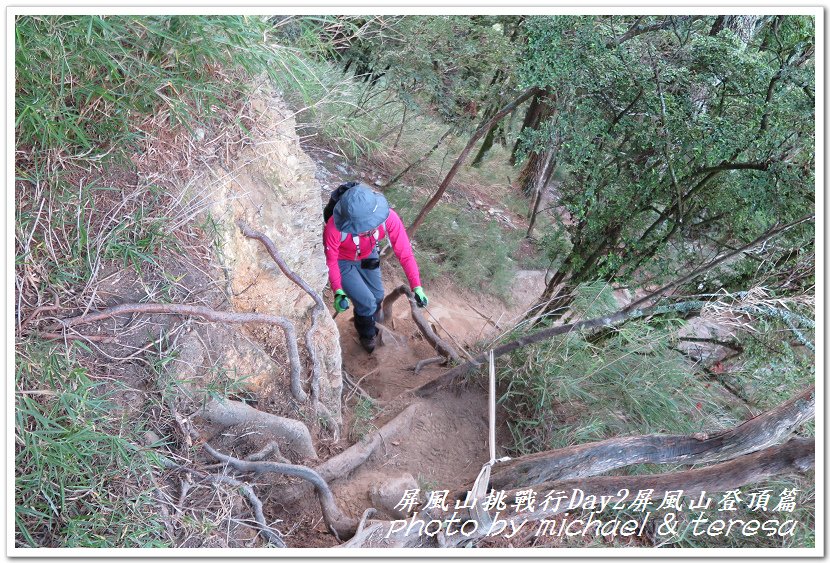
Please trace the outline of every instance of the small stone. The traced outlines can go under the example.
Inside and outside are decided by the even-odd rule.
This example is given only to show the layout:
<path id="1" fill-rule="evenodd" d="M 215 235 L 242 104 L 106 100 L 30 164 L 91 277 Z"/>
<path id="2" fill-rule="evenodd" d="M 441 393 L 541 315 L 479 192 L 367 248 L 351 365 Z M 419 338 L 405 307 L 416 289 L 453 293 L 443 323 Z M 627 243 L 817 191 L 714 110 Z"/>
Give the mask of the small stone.
<path id="1" fill-rule="evenodd" d="M 396 518 L 406 519 L 409 515 L 395 508 L 395 507 L 402 499 L 406 490 L 418 489 L 418 484 L 414 477 L 409 473 L 405 473 L 398 476 L 387 479 L 379 483 L 373 485 L 370 490 L 370 498 L 374 506 L 385 511 Z"/>
<path id="2" fill-rule="evenodd" d="M 200 128 L 196 128 L 193 133 L 196 139 L 196 140 L 200 142 L 204 140 L 206 134 L 204 129 Z"/>
<path id="3" fill-rule="evenodd" d="M 475 204 L 478 206 L 482 206 L 484 205 L 482 201 L 478 199 L 475 199 Z"/>

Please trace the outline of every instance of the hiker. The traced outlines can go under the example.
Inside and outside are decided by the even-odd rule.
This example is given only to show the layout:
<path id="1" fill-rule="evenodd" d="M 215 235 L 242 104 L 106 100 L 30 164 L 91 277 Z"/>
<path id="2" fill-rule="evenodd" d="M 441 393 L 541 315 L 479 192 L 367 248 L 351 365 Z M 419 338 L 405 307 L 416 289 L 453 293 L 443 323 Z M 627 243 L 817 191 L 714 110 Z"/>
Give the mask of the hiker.
<path id="1" fill-rule="evenodd" d="M 375 349 L 377 332 L 376 321 L 382 321 L 380 307 L 384 294 L 380 270 L 379 241 L 387 236 L 408 280 L 419 308 L 427 306 L 428 300 L 421 286 L 419 271 L 404 225 L 396 212 L 390 209 L 385 196 L 358 182 L 347 182 L 334 191 L 324 211 L 324 244 L 330 284 L 334 294 L 334 307 L 338 314 L 349 308 L 349 299 L 354 302 L 354 323 L 364 349 L 370 353 Z"/>

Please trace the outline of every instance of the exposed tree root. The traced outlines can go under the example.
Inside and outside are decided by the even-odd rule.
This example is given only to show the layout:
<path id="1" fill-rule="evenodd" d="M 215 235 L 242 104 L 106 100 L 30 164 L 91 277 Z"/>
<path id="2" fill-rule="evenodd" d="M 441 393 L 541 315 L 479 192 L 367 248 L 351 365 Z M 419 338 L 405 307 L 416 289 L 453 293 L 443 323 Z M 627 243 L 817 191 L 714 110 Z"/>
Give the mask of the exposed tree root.
<path id="1" fill-rule="evenodd" d="M 335 441 L 339 439 L 339 429 L 330 411 L 319 400 L 319 389 L 322 370 L 314 341 L 314 336 L 317 330 L 319 318 L 326 310 L 325 304 L 319 294 L 306 283 L 301 277 L 288 267 L 271 239 L 262 232 L 253 230 L 244 220 L 238 220 L 237 224 L 240 228 L 244 236 L 258 240 L 263 244 L 284 275 L 306 292 L 315 302 L 311 325 L 305 336 L 305 344 L 312 364 L 311 397 L 315 407 L 319 412 L 328 428 L 333 431 Z"/>
<path id="2" fill-rule="evenodd" d="M 425 359 L 418 361 L 414 369 L 415 374 L 418 375 L 423 368 L 429 365 L 445 361 L 446 358 L 439 356 Z"/>
<path id="3" fill-rule="evenodd" d="M 620 496 L 623 491 L 653 490 L 652 501 L 660 502 L 668 492 L 682 490 L 685 495 L 693 498 L 702 492 L 711 493 L 730 490 L 785 474 L 802 473 L 812 469 L 815 463 L 815 442 L 811 439 L 793 439 L 787 443 L 705 468 L 654 475 L 620 476 L 601 476 L 569 481 L 547 481 L 529 488 L 506 490 L 506 499 L 512 499 L 521 490 L 532 490 L 541 498 L 549 490 L 563 490 L 568 497 L 577 488 L 586 495 L 604 496 L 615 502 L 624 499 Z M 442 531 L 432 538 L 421 536 L 414 532 L 406 534 L 406 526 L 395 526 L 393 521 L 371 521 L 362 531 L 340 547 L 456 547 L 486 535 L 488 526 L 479 525 L 476 531 L 464 536 L 457 532 L 464 522 L 474 519 L 469 511 L 458 511 L 455 534 L 447 536 Z M 499 519 L 516 528 L 523 522 L 533 522 L 552 517 L 569 510 L 569 503 L 538 503 L 533 510 L 519 512 L 508 502 L 506 510 L 499 513 Z M 435 509 L 418 512 L 413 518 L 427 521 L 446 518 L 447 514 Z M 450 499 L 465 499 L 466 489 L 450 493 Z"/>
<path id="4" fill-rule="evenodd" d="M 263 504 L 250 485 L 224 475 L 218 475 L 206 473 L 176 463 L 164 456 L 159 456 L 162 463 L 166 468 L 178 470 L 195 475 L 204 480 L 216 483 L 228 484 L 238 488 L 247 499 L 251 505 L 254 513 L 254 518 L 258 525 L 260 531 L 273 546 L 280 548 L 285 548 L 286 546 L 280 534 L 269 526 L 265 519 L 263 511 Z"/>
<path id="5" fill-rule="evenodd" d="M 275 460 L 281 463 L 289 463 L 289 460 L 282 455 L 277 442 L 276 441 L 272 441 L 259 451 L 246 457 L 245 461 L 261 461 L 271 456 L 275 457 Z"/>
<path id="6" fill-rule="evenodd" d="M 234 469 L 241 472 L 266 473 L 274 473 L 299 477 L 309 482 L 315 487 L 322 511 L 324 519 L 329 527 L 339 539 L 351 537 L 357 529 L 358 522 L 342 513 L 327 483 L 317 472 L 310 468 L 298 465 L 264 461 L 246 461 L 218 452 L 206 442 L 201 444 L 207 452 L 217 459 L 227 464 Z"/>
<path id="7" fill-rule="evenodd" d="M 379 429 L 355 444 L 346 450 L 315 467 L 315 471 L 328 483 L 340 478 L 346 478 L 357 468 L 365 462 L 384 441 L 390 440 L 403 431 L 410 428 L 418 410 L 418 403 L 410 405 L 394 418 Z M 285 492 L 282 499 L 283 504 L 290 505 L 295 503 L 310 493 L 309 487 L 301 485 Z"/>
<path id="8" fill-rule="evenodd" d="M 212 398 L 197 414 L 212 422 L 225 426 L 245 424 L 258 428 L 262 434 L 269 437 L 273 436 L 286 442 L 289 448 L 304 457 L 318 459 L 308 427 L 298 420 L 290 419 L 264 412 L 237 401 L 220 401 Z"/>
<path id="9" fill-rule="evenodd" d="M 297 344 L 296 332 L 293 323 L 286 318 L 264 313 L 248 313 L 217 311 L 204 306 L 176 304 L 138 303 L 127 303 L 118 305 L 89 314 L 61 320 L 61 324 L 66 328 L 94 322 L 121 315 L 133 313 L 152 314 L 172 314 L 196 316 L 213 322 L 232 323 L 263 323 L 281 326 L 284 333 L 291 367 L 290 379 L 292 396 L 299 402 L 304 403 L 308 398 L 302 387 L 300 378 L 301 366 Z"/>
<path id="10" fill-rule="evenodd" d="M 387 295 L 384 299 L 381 306 L 384 318 L 392 318 L 392 313 L 391 308 L 394 302 L 402 295 L 406 296 L 410 304 L 412 316 L 422 334 L 438 353 L 448 359 L 457 362 L 461 360 L 456 351 L 446 342 L 436 335 L 429 323 L 425 320 L 415 301 L 414 297 L 410 289 L 404 285 L 401 285 Z"/>
<path id="11" fill-rule="evenodd" d="M 543 482 L 589 477 L 633 464 L 648 463 L 675 463 L 692 464 L 718 462 L 760 450 L 782 442 L 796 429 L 815 415 L 815 392 L 812 386 L 801 394 L 782 404 L 729 430 L 710 436 L 701 433 L 690 436 L 652 435 L 615 438 L 529 455 L 493 466 L 490 483 L 494 489 L 503 489 L 534 485 Z"/>
<path id="12" fill-rule="evenodd" d="M 252 507 L 255 519 L 259 525 L 260 530 L 270 543 L 280 548 L 285 548 L 286 546 L 279 533 L 270 528 L 267 524 L 264 515 L 262 502 L 253 490 L 252 486 L 227 476 L 221 475 L 207 475 L 206 478 L 215 482 L 229 484 L 238 488 L 248 500 Z"/>

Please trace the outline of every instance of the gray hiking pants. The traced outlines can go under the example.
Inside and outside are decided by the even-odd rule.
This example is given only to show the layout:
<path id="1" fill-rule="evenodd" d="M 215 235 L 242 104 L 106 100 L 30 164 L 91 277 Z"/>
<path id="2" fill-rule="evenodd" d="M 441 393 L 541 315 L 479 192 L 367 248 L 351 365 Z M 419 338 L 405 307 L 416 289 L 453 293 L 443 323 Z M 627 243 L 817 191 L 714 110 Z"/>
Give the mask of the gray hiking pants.
<path id="1" fill-rule="evenodd" d="M 380 268 L 372 269 L 365 269 L 361 267 L 361 261 L 338 260 L 341 276 L 341 281 L 343 289 L 354 305 L 354 314 L 366 317 L 372 316 L 378 308 L 384 297 L 384 289 L 382 284 Z M 368 258 L 378 259 L 378 251 L 376 247 Z"/>

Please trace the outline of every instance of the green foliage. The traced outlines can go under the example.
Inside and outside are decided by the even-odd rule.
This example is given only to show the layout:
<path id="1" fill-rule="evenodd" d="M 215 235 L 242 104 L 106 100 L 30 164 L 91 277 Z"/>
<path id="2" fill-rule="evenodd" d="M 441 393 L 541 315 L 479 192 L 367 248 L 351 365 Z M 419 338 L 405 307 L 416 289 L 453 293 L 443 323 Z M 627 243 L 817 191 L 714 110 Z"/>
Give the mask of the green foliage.
<path id="1" fill-rule="evenodd" d="M 523 134 L 527 150 L 539 150 L 555 141 L 562 180 L 559 201 L 570 220 L 554 227 L 566 235 L 574 250 L 561 262 L 575 284 L 596 279 L 625 281 L 664 278 L 701 263 L 701 256 L 749 242 L 770 227 L 803 216 L 813 208 L 814 140 L 814 21 L 809 16 L 734 17 L 721 32 L 711 35 L 714 17 L 637 17 L 549 16 L 528 19 L 525 24 L 528 40 L 522 71 L 523 81 L 548 89 L 554 107 L 556 138 L 545 131 L 550 123 Z M 788 234 L 783 251 L 802 246 L 813 237 L 809 224 Z M 650 31 L 626 36 L 632 26 Z"/>
<path id="2" fill-rule="evenodd" d="M 511 36 L 517 29 L 519 18 L 512 16 L 427 16 L 414 15 L 365 20 L 363 33 L 350 39 L 345 48 L 337 50 L 336 57 L 372 86 L 380 82 L 400 95 L 413 106 L 418 106 L 446 122 L 465 124 L 477 119 L 479 109 L 496 103 L 506 91 L 515 87 L 515 75 L 511 70 L 517 54 Z"/>
<path id="3" fill-rule="evenodd" d="M 15 60 L 16 74 L 15 97 L 15 129 L 18 146 L 29 151 L 32 158 L 43 152 L 53 151 L 94 160 L 121 155 L 136 149 L 143 133 L 138 129 L 136 119 L 166 111 L 173 125 L 203 123 L 214 115 L 217 108 L 226 106 L 232 95 L 245 88 L 245 81 L 229 80 L 220 73 L 229 69 L 239 69 L 249 77 L 266 71 L 277 77 L 281 66 L 279 57 L 288 55 L 262 41 L 269 29 L 265 18 L 241 16 L 18 16 L 15 25 Z"/>
<path id="4" fill-rule="evenodd" d="M 516 272 L 516 262 L 513 257 L 518 249 L 520 234 L 514 231 L 505 231 L 496 222 L 488 221 L 483 215 L 472 214 L 467 210 L 447 203 L 434 209 L 427 217 L 423 226 L 419 231 L 415 254 L 423 275 L 428 280 L 440 275 L 449 276 L 463 286 L 495 294 L 506 301 L 510 296 L 510 285 Z M 386 196 L 406 223 L 422 207 L 423 201 L 412 201 L 404 187 L 387 190 Z"/>
<path id="5" fill-rule="evenodd" d="M 353 409 L 353 420 L 350 435 L 351 439 L 358 441 L 362 440 L 369 433 L 377 429 L 372 420 L 378 415 L 380 411 L 372 400 L 364 397 L 359 397 Z"/>
<path id="6" fill-rule="evenodd" d="M 23 352 L 23 361 L 19 361 L 15 381 L 15 534 L 18 545 L 40 547 L 164 547 L 163 528 L 155 513 L 155 501 L 150 493 L 153 459 L 136 445 L 141 428 L 135 421 L 121 420 L 111 400 L 112 391 L 106 391 L 72 360 L 73 352 L 63 355 L 55 354 L 51 346 L 31 344 Z"/>
<path id="7" fill-rule="evenodd" d="M 500 400 L 508 412 L 514 453 L 524 454 L 622 435 L 664 432 L 688 434 L 705 429 L 729 427 L 736 422 L 736 416 L 723 407 L 712 389 L 693 372 L 691 367 L 674 348 L 678 320 L 655 325 L 632 321 L 615 331 L 612 336 L 598 343 L 590 343 L 581 334 L 573 333 L 515 351 L 499 376 L 503 391 Z M 576 301 L 585 311 L 603 314 L 614 308 L 605 290 L 592 283 L 580 288 Z"/>

